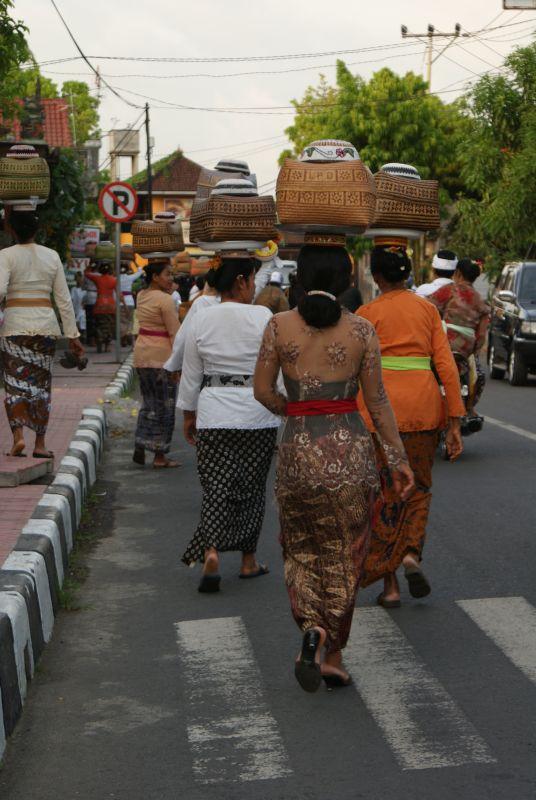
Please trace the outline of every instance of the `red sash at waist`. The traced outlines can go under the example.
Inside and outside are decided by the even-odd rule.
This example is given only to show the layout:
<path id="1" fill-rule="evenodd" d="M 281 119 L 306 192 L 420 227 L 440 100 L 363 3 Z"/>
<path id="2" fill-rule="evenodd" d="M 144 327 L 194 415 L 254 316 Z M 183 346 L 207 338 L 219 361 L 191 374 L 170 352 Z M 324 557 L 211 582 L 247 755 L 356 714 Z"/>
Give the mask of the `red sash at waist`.
<path id="1" fill-rule="evenodd" d="M 162 330 L 154 330 L 143 328 L 139 328 L 139 335 L 158 337 L 169 338 L 169 332 Z"/>
<path id="2" fill-rule="evenodd" d="M 291 402 L 287 403 L 286 412 L 286 416 L 292 417 L 307 416 L 316 416 L 338 414 L 347 414 L 357 411 L 355 399 L 330 400 L 314 400 Z"/>

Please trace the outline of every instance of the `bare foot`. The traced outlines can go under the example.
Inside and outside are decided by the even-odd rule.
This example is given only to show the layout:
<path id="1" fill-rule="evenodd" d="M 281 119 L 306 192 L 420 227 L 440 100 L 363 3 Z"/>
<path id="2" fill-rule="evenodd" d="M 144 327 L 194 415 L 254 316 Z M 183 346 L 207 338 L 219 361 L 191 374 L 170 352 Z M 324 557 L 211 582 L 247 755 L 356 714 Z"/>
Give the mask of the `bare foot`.
<path id="1" fill-rule="evenodd" d="M 219 556 L 217 550 L 214 548 L 209 548 L 205 553 L 205 558 L 203 570 L 203 575 L 213 575 L 219 573 Z"/>
<path id="2" fill-rule="evenodd" d="M 392 573 L 384 577 L 384 589 L 382 594 L 384 600 L 389 601 L 400 601 L 400 590 L 397 578 L 395 573 Z"/>
<path id="3" fill-rule="evenodd" d="M 261 565 L 257 560 L 255 553 L 242 553 L 242 562 L 240 571 L 240 575 L 245 576 L 256 574 L 266 574 L 268 570 L 265 565 Z"/>
<path id="4" fill-rule="evenodd" d="M 340 677 L 345 682 L 349 680 L 349 673 L 343 668 L 342 661 L 342 653 L 340 650 L 332 653 L 327 653 L 325 657 L 324 661 L 321 665 L 321 671 L 322 675 L 328 675 Z"/>
<path id="5" fill-rule="evenodd" d="M 181 466 L 180 462 L 166 458 L 165 454 L 156 454 L 154 458 L 153 464 L 153 468 L 157 469 L 172 468 L 176 468 Z"/>
<path id="6" fill-rule="evenodd" d="M 11 449 L 8 455 L 14 457 L 20 457 L 25 449 L 25 443 L 24 438 L 21 436 L 15 438 Z"/>

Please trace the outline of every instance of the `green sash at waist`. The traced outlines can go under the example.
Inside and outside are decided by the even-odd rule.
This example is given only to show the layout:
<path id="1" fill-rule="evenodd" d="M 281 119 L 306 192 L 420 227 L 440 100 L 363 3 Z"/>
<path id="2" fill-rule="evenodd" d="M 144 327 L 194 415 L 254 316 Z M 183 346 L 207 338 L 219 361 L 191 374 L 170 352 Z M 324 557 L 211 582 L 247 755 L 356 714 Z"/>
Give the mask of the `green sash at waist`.
<path id="1" fill-rule="evenodd" d="M 470 338 L 475 338 L 475 332 L 472 328 L 451 323 L 446 323 L 446 327 L 457 332 L 461 333 L 461 334 Z"/>
<path id="2" fill-rule="evenodd" d="M 431 370 L 431 357 L 391 356 L 381 356 L 382 369 L 399 371 L 420 370 Z"/>

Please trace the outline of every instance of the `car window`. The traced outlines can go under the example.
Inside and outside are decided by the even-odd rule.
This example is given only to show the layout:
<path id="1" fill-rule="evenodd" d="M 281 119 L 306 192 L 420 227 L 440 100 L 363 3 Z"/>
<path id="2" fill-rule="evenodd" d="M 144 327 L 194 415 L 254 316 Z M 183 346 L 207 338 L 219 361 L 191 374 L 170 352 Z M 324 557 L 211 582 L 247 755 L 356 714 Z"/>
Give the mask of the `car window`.
<path id="1" fill-rule="evenodd" d="M 536 302 L 536 266 L 525 268 L 522 271 L 519 293 L 519 298 L 522 300 Z"/>
<path id="2" fill-rule="evenodd" d="M 515 269 L 510 269 L 507 275 L 507 276 L 504 289 L 508 291 L 514 292 Z"/>
<path id="3" fill-rule="evenodd" d="M 502 274 L 501 275 L 497 284 L 497 289 L 500 290 L 504 289 L 505 287 L 506 282 L 508 274 L 508 270 L 503 270 Z"/>

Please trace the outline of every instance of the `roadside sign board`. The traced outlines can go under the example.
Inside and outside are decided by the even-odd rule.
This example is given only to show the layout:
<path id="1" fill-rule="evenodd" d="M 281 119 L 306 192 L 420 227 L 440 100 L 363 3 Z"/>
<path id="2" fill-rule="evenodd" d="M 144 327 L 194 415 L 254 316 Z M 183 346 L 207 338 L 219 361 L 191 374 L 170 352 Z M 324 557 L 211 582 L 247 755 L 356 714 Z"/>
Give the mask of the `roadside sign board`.
<path id="1" fill-rule="evenodd" d="M 135 190 L 130 184 L 119 181 L 114 181 L 106 185 L 101 191 L 98 201 L 99 208 L 103 214 L 109 221 L 117 223 L 126 222 L 133 218 L 136 213 L 138 206 L 138 196 Z"/>

